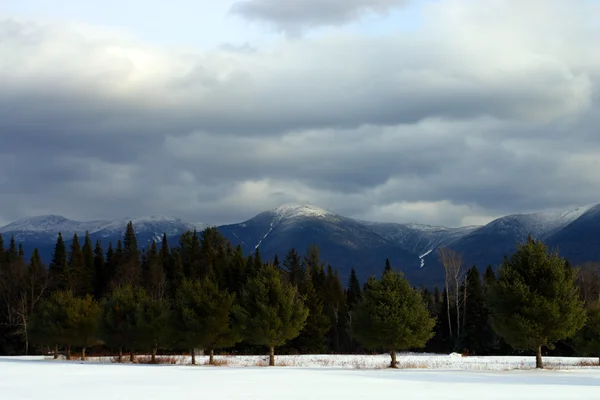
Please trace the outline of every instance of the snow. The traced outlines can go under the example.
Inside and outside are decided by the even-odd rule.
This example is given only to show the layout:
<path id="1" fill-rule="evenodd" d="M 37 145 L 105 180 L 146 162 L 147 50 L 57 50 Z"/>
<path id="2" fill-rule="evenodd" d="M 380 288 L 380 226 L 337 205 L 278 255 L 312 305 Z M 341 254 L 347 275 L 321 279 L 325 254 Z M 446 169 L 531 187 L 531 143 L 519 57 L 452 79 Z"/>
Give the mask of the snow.
<path id="1" fill-rule="evenodd" d="M 427 370 L 424 365 L 407 365 L 409 369 L 368 369 L 370 364 L 389 363 L 389 356 L 293 356 L 276 358 L 281 364 L 293 360 L 304 360 L 305 365 L 280 367 L 236 366 L 141 365 L 45 360 L 41 357 L 0 357 L 0 383 L 3 398 L 14 400 L 25 399 L 137 399 L 199 398 L 236 399 L 342 399 L 346 400 L 395 398 L 422 399 L 432 398 L 478 400 L 525 398 L 530 399 L 597 399 L 600 392 L 600 369 L 576 367 L 566 370 L 501 370 L 506 357 L 485 357 L 484 365 L 500 365 L 498 369 L 485 371 L 460 367 L 468 357 L 458 355 L 434 356 L 400 354 L 399 360 L 412 357 L 416 360 L 426 361 L 432 368 Z M 337 365 L 347 359 L 363 360 L 365 364 L 355 368 L 345 368 Z M 436 366 L 430 362 L 439 357 L 449 364 Z M 236 357 L 240 359 L 264 361 L 264 357 Z M 331 364 L 325 366 L 316 364 L 316 360 L 330 360 Z M 533 363 L 533 356 L 525 359 L 527 366 Z M 521 357 L 509 357 L 514 365 Z"/>
<path id="2" fill-rule="evenodd" d="M 0 227 L 0 233 L 16 231 L 38 233 L 50 233 L 55 236 L 60 230 L 64 234 L 85 233 L 85 231 L 93 232 L 100 229 L 108 223 L 108 221 L 95 221 L 83 222 L 71 220 L 59 215 L 44 215 L 37 217 L 19 220 L 2 227 Z"/>
<path id="3" fill-rule="evenodd" d="M 425 257 L 430 254 L 433 250 L 434 249 L 430 249 L 430 250 L 419 256 L 419 257 L 421 261 L 420 268 L 423 268 L 425 266 L 425 262 L 424 257 Z"/>
<path id="4" fill-rule="evenodd" d="M 300 204 L 291 203 L 278 206 L 272 211 L 281 219 L 287 219 L 301 217 L 311 217 L 315 218 L 331 217 L 336 215 L 329 211 L 312 205 L 306 204 Z"/>

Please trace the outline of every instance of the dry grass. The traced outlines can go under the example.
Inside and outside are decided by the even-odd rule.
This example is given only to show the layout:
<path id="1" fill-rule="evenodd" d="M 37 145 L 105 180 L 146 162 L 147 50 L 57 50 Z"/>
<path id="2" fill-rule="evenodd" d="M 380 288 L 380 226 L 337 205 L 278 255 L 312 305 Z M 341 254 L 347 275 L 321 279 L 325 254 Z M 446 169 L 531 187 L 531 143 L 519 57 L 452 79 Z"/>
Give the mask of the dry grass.
<path id="1" fill-rule="evenodd" d="M 595 367 L 600 366 L 600 361 L 596 360 L 581 360 L 577 365 L 577 366 L 584 367 Z"/>
<path id="2" fill-rule="evenodd" d="M 231 363 L 230 362 L 226 357 L 215 357 L 212 364 L 209 363 L 209 359 L 206 360 L 203 365 L 210 366 L 216 366 L 214 367 L 221 366 L 227 366 Z"/>

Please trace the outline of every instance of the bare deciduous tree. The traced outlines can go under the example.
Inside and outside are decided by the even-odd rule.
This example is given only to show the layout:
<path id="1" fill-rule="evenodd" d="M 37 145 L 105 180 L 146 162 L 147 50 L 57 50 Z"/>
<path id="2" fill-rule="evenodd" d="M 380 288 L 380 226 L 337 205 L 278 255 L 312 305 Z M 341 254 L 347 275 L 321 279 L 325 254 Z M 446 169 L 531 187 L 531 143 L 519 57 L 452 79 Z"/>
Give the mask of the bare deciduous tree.
<path id="1" fill-rule="evenodd" d="M 451 293 L 454 297 L 456 314 L 456 337 L 460 337 L 460 311 L 461 301 L 460 286 L 463 278 L 462 267 L 463 261 L 461 255 L 457 252 L 449 248 L 442 246 L 439 250 L 440 259 L 445 271 L 445 282 L 447 301 L 447 314 L 450 333 L 450 337 L 453 337 L 453 332 L 452 327 L 450 310 L 451 306 Z M 466 299 L 466 291 L 464 295 Z"/>

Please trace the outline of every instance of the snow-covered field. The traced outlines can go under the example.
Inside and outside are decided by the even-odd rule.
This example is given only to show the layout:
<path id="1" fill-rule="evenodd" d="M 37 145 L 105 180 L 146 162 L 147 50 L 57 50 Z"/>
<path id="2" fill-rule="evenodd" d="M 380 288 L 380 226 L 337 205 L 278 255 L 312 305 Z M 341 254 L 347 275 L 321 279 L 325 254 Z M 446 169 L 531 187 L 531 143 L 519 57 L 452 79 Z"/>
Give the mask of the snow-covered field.
<path id="1" fill-rule="evenodd" d="M 444 356 L 403 354 L 399 357 L 404 368 L 394 370 L 382 369 L 390 361 L 384 356 L 277 356 L 280 367 L 261 367 L 264 357 L 217 357 L 217 361 L 227 359 L 227 364 L 219 367 L 179 365 L 114 364 L 108 360 L 91 359 L 87 362 L 52 360 L 42 357 L 0 357 L 0 391 L 2 399 L 171 399 L 205 398 L 216 399 L 342 399 L 346 400 L 391 398 L 414 399 L 442 398 L 447 399 L 600 399 L 600 367 L 580 367 L 581 361 L 598 361 L 593 359 L 545 358 L 546 363 L 552 369 L 532 370 L 533 357 L 461 357 L 457 355 Z M 177 362 L 186 363 L 188 358 L 179 358 Z M 199 364 L 207 360 L 203 357 L 198 357 Z"/>

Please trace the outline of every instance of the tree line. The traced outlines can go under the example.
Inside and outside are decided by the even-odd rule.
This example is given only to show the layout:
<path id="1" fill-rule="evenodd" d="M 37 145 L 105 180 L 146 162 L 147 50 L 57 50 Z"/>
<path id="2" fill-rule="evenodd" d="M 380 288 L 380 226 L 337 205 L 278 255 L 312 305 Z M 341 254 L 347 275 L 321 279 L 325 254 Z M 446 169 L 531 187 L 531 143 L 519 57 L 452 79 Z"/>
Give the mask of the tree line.
<path id="1" fill-rule="evenodd" d="M 457 351 L 469 354 L 537 354 L 537 367 L 542 367 L 542 348 L 566 355 L 600 355 L 600 285 L 597 270 L 589 266 L 577 269 L 539 242 L 531 239 L 518 246 L 514 254 L 505 258 L 496 272 L 489 265 L 482 279 L 476 266 L 464 271 L 460 254 L 446 248 L 440 249 L 439 255 L 446 272 L 446 285 L 441 289 L 414 288 L 387 260 L 381 276 L 370 278 L 361 285 L 353 268 L 346 288 L 341 284 L 337 270 L 321 261 L 318 247 L 312 245 L 302 255 L 292 248 L 282 259 L 262 260 L 259 247 L 250 255 L 243 254 L 241 246 L 234 247 L 214 227 L 183 233 L 175 245 L 169 245 L 166 235 L 140 250 L 131 221 L 122 240 L 104 250 L 100 241 L 93 243 L 86 232 L 82 243 L 76 234 L 68 248 L 59 232 L 51 261 L 47 269 L 35 249 L 30 260 L 26 261 L 23 250 L 12 237 L 6 249 L 0 235 L 0 354 L 26 354 L 52 351 L 57 359 L 60 351 L 69 359 L 76 350 L 84 360 L 88 349 L 118 356 L 120 362 L 128 352 L 130 362 L 136 362 L 136 353 L 151 353 L 154 362 L 158 353 L 189 353 L 196 363 L 196 349 L 207 351 L 213 364 L 215 352 L 242 354 L 269 353 L 270 366 L 275 364 L 275 349 L 280 354 L 388 352 L 395 367 L 397 351 L 422 349 L 431 352 Z"/>

